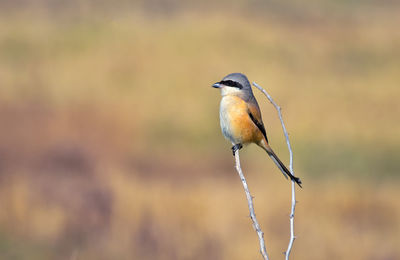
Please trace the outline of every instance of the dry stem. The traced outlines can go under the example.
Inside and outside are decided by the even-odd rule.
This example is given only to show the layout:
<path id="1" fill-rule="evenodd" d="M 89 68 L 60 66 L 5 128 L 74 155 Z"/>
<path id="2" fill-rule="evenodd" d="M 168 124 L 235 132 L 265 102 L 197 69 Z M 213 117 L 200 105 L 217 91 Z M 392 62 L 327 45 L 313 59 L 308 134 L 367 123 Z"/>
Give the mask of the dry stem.
<path id="1" fill-rule="evenodd" d="M 236 169 L 242 182 L 244 190 L 245 190 L 247 200 L 250 213 L 250 217 L 252 221 L 254 229 L 256 230 L 259 240 L 260 248 L 260 252 L 265 260 L 269 260 L 265 245 L 264 237 L 264 233 L 262 231 L 256 218 L 255 212 L 254 209 L 252 197 L 248 188 L 247 182 L 244 176 L 241 168 L 239 154 L 239 150 L 236 150 L 235 153 Z"/>
<path id="2" fill-rule="evenodd" d="M 293 165 L 293 155 L 291 146 L 288 134 L 282 117 L 281 110 L 280 106 L 277 105 L 269 94 L 260 86 L 254 82 L 253 81 L 253 85 L 261 91 L 266 96 L 276 109 L 280 120 L 285 137 L 289 152 L 290 158 L 290 162 L 289 169 L 293 176 L 294 176 Z M 291 210 L 290 217 L 290 238 L 289 243 L 287 249 L 285 253 L 285 259 L 288 260 L 292 249 L 295 238 L 296 238 L 294 234 L 294 218 L 296 202 L 295 193 L 295 182 L 292 180 L 291 186 L 292 196 Z"/>

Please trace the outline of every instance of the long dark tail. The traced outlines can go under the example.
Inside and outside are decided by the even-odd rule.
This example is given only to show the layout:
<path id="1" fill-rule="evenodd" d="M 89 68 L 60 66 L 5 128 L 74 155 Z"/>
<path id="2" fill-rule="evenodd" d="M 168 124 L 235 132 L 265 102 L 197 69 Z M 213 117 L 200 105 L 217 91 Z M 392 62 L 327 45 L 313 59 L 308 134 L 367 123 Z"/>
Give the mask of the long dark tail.
<path id="1" fill-rule="evenodd" d="M 269 146 L 268 144 L 266 145 L 262 144 L 264 145 L 260 145 L 268 154 L 278 167 L 281 171 L 282 173 L 285 177 L 286 178 L 288 177 L 295 182 L 301 187 L 302 182 L 301 181 L 298 177 L 293 176 L 291 173 L 278 157 L 274 152 Z"/>

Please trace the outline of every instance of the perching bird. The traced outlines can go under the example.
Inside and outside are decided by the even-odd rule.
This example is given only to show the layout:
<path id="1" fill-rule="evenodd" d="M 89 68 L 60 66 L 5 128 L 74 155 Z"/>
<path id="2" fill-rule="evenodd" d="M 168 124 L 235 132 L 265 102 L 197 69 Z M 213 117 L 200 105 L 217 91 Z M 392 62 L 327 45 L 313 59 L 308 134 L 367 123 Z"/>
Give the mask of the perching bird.
<path id="1" fill-rule="evenodd" d="M 223 135 L 233 144 L 232 149 L 234 155 L 237 150 L 242 148 L 244 144 L 254 143 L 256 144 L 265 150 L 287 179 L 287 175 L 301 187 L 301 183 L 300 179 L 292 175 L 291 173 L 273 151 L 269 145 L 264 125 L 262 121 L 261 113 L 257 102 L 253 94 L 251 86 L 246 76 L 240 73 L 232 73 L 223 78 L 220 82 L 213 84 L 213 88 L 220 88 L 222 97 L 220 105 L 220 124 Z"/>

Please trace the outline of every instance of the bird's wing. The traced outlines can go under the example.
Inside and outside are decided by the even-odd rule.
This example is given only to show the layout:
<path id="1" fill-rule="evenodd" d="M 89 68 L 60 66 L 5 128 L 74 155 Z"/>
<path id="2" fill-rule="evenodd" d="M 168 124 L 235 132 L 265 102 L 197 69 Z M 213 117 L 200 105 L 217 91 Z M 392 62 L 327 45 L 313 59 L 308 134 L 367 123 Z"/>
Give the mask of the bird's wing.
<path id="1" fill-rule="evenodd" d="M 261 131 L 267 142 L 268 144 L 268 139 L 267 137 L 265 128 L 262 121 L 261 114 L 260 110 L 257 103 L 249 102 L 248 105 L 248 113 L 250 117 L 253 122 L 258 128 Z"/>

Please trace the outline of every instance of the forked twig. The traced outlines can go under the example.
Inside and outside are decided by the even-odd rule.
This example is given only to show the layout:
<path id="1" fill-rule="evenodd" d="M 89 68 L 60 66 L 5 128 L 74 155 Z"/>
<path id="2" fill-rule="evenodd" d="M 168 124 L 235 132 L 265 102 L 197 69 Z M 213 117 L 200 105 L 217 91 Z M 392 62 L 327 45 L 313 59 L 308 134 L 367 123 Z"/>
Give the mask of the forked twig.
<path id="1" fill-rule="evenodd" d="M 282 127 L 286 140 L 287 145 L 288 147 L 290 158 L 290 162 L 289 169 L 293 176 L 294 176 L 293 165 L 293 155 L 291 146 L 288 134 L 282 117 L 281 110 L 280 106 L 277 105 L 269 94 L 260 86 L 257 83 L 253 82 L 253 85 L 257 88 L 264 94 L 277 110 L 278 114 Z M 292 196 L 291 210 L 290 217 L 290 238 L 289 243 L 287 249 L 285 253 L 285 259 L 288 260 L 292 249 L 295 238 L 296 238 L 294 234 L 294 218 L 296 202 L 295 193 L 295 182 L 292 180 L 291 186 Z"/>
<path id="2" fill-rule="evenodd" d="M 242 182 L 243 187 L 245 191 L 249 209 L 250 213 L 250 217 L 252 221 L 254 229 L 256 230 L 259 240 L 260 248 L 260 252 L 265 260 L 269 260 L 269 258 L 266 250 L 264 238 L 264 234 L 261 229 L 259 224 L 256 218 L 252 197 L 248 188 L 247 182 L 244 176 L 241 168 L 239 154 L 239 150 L 236 150 L 235 153 L 236 169 Z"/>

